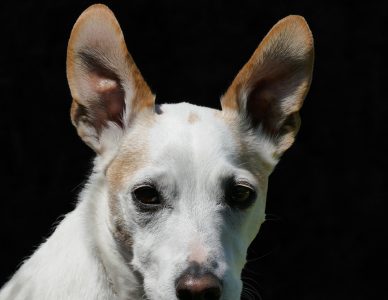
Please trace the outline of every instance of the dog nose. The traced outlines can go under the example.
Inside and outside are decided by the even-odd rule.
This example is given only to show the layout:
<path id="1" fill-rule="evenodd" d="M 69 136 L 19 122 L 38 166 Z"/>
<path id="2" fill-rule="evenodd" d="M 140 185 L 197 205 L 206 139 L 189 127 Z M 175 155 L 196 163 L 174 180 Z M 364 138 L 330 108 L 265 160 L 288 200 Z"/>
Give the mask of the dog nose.
<path id="1" fill-rule="evenodd" d="M 217 277 L 209 273 L 208 273 L 198 277 L 187 274 L 180 278 L 176 287 L 177 296 L 179 300 L 219 300 L 221 295 L 221 284 Z"/>
<path id="2" fill-rule="evenodd" d="M 187 272 L 178 279 L 176 287 L 176 295 L 179 300 L 219 300 L 221 296 L 222 290 L 222 286 L 220 280 L 214 275 L 210 273 L 196 274 L 191 272 Z"/>

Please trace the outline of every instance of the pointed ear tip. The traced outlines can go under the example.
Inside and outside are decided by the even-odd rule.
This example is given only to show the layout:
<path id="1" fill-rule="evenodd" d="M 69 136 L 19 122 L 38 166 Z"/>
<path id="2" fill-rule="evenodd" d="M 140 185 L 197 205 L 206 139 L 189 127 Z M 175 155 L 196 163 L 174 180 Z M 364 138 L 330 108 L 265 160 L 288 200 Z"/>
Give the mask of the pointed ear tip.
<path id="1" fill-rule="evenodd" d="M 114 14 L 109 8 L 109 7 L 103 4 L 93 4 L 84 10 L 78 18 L 75 23 L 73 27 L 71 35 L 72 35 L 77 32 L 80 27 L 84 25 L 93 24 L 99 23 L 106 24 L 107 20 L 110 20 L 115 26 L 116 27 L 118 26 L 116 18 Z"/>
<path id="2" fill-rule="evenodd" d="M 67 53 L 69 59 L 69 55 L 71 55 L 73 50 L 79 42 L 83 33 L 96 30 L 96 28 L 110 28 L 114 34 L 122 35 L 121 29 L 119 24 L 113 12 L 106 5 L 102 4 L 93 4 L 83 11 L 76 21 L 71 31 L 70 37 L 68 43 L 68 49 Z M 90 32 L 87 36 L 91 36 Z"/>
<path id="3" fill-rule="evenodd" d="M 288 15 L 279 21 L 279 23 L 286 23 L 290 24 L 293 23 L 293 24 L 308 28 L 309 27 L 307 22 L 305 18 L 303 16 L 299 15 Z"/>
<path id="4" fill-rule="evenodd" d="M 312 34 L 312 33 L 306 20 L 303 16 L 297 15 L 290 15 L 280 20 L 275 26 L 277 25 L 282 27 L 291 28 L 295 31 L 299 33 L 305 33 L 305 34 L 308 38 L 312 40 L 313 39 Z"/>
<path id="5" fill-rule="evenodd" d="M 113 15 L 113 13 L 110 8 L 106 5 L 104 4 L 98 3 L 90 6 L 83 11 L 80 17 L 83 16 L 91 14 L 106 14 Z"/>
<path id="6" fill-rule="evenodd" d="M 312 33 L 308 24 L 306 20 L 303 16 L 297 15 L 290 15 L 280 20 L 275 26 L 279 31 L 288 31 L 292 35 L 299 37 L 294 40 L 297 41 L 303 42 L 304 48 L 306 52 L 313 56 L 314 50 L 314 39 Z"/>
<path id="7" fill-rule="evenodd" d="M 109 8 L 109 7 L 103 4 L 93 4 L 84 10 L 77 19 L 71 31 L 70 36 L 68 41 L 67 50 L 66 69 L 67 77 L 70 89 L 73 93 L 73 82 L 75 62 L 74 56 L 76 51 L 83 39 L 81 37 L 83 32 L 87 32 L 97 25 L 101 24 L 106 28 L 107 20 L 111 20 L 112 27 L 116 29 L 116 31 L 120 31 L 120 28 L 116 19 L 113 13 Z"/>
<path id="8" fill-rule="evenodd" d="M 304 17 L 300 15 L 295 15 L 291 14 L 293 15 L 289 15 L 283 18 L 285 20 L 286 20 L 293 22 L 298 22 L 307 23 Z"/>

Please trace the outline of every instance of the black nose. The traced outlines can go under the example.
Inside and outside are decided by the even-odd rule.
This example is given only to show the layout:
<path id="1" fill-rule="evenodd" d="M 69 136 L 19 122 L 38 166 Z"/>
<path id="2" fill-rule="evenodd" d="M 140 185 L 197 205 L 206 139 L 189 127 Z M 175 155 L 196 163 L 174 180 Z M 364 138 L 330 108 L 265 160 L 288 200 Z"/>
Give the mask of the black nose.
<path id="1" fill-rule="evenodd" d="M 222 290 L 222 286 L 220 280 L 214 275 L 208 272 L 205 273 L 201 272 L 197 265 L 189 268 L 177 281 L 176 290 L 176 295 L 179 300 L 219 300 L 221 296 Z"/>

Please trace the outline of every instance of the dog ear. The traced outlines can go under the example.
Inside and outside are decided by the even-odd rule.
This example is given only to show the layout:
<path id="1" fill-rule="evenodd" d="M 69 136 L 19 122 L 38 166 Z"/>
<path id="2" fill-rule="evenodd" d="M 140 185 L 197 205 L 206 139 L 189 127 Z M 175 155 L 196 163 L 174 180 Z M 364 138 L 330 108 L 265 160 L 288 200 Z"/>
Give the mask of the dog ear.
<path id="1" fill-rule="evenodd" d="M 67 76 L 73 100 L 71 110 L 71 119 L 80 137 L 93 149 L 100 154 L 103 150 L 103 132 L 107 129 L 125 129 L 137 114 L 141 111 L 154 109 L 154 97 L 148 86 L 142 77 L 126 47 L 123 34 L 113 13 L 104 5 L 98 4 L 90 7 L 83 12 L 76 22 L 72 30 L 67 49 Z"/>
<path id="2" fill-rule="evenodd" d="M 299 111 L 311 83 L 314 55 L 313 37 L 305 20 L 300 16 L 288 16 L 277 23 L 270 31 L 257 48 L 250 59 L 240 71 L 221 100 L 223 110 L 236 110 L 243 119 L 248 121 L 249 125 L 267 136 L 275 146 L 273 156 L 279 158 L 292 144 L 300 126 Z"/>

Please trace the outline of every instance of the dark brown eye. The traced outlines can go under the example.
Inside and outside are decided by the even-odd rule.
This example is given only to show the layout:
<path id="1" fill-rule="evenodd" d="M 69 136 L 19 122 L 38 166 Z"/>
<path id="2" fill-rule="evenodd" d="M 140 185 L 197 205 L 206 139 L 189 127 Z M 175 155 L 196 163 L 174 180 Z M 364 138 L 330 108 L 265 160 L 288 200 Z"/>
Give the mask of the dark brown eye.
<path id="1" fill-rule="evenodd" d="M 153 186 L 145 185 L 146 186 L 141 186 L 137 188 L 133 191 L 133 195 L 135 199 L 136 200 L 144 205 L 155 206 L 160 204 L 160 199 L 159 194 L 155 188 Z"/>
<path id="2" fill-rule="evenodd" d="M 228 199 L 227 199 L 230 205 L 233 206 L 240 208 L 245 208 L 249 206 L 255 199 L 256 198 L 256 194 L 254 190 L 250 185 L 243 183 L 235 183 L 230 188 L 228 195 Z"/>

